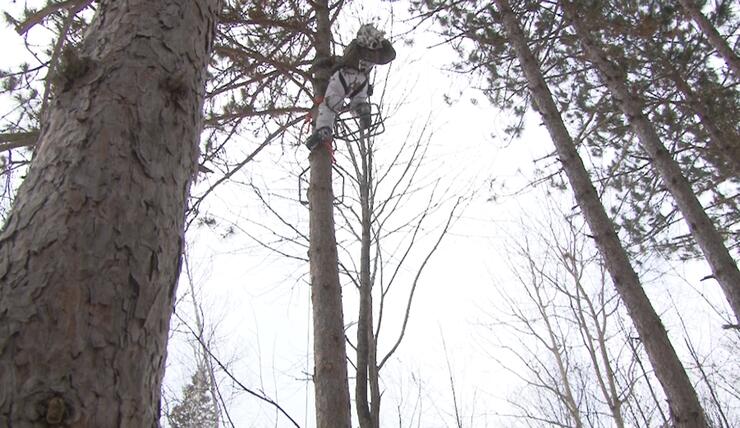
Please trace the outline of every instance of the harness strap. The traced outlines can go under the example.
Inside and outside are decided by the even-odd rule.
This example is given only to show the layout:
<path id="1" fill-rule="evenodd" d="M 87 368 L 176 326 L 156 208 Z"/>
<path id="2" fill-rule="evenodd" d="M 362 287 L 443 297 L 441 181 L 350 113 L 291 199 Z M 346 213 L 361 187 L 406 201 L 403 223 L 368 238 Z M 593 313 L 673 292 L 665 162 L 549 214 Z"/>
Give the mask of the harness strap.
<path id="1" fill-rule="evenodd" d="M 334 153 L 333 142 L 333 138 L 328 138 L 330 139 L 324 140 L 324 144 L 329 154 L 330 160 L 332 165 L 336 164 L 336 161 Z"/>
<path id="2" fill-rule="evenodd" d="M 350 92 L 351 86 L 347 82 L 343 75 L 340 69 L 339 74 L 339 79 L 342 86 L 344 90 L 345 94 L 349 92 L 346 98 L 352 98 L 361 92 L 365 87 L 368 83 L 367 76 L 363 81 L 361 85 L 360 85 Z"/>
<path id="3" fill-rule="evenodd" d="M 316 97 L 314 100 L 314 104 L 308 112 L 305 117 L 302 125 L 301 125 L 299 137 L 301 139 L 304 132 L 304 128 L 308 125 L 313 121 L 313 110 L 318 106 L 324 101 L 324 97 Z"/>

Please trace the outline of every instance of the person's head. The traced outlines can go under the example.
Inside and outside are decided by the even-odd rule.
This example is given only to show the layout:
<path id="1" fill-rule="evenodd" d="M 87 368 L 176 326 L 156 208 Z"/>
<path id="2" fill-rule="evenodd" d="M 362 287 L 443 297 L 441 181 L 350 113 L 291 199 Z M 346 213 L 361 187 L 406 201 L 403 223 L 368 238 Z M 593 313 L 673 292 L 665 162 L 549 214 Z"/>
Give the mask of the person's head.
<path id="1" fill-rule="evenodd" d="M 379 30 L 372 24 L 364 24 L 359 29 L 357 33 L 356 42 L 359 47 L 359 54 L 360 60 L 357 68 L 364 72 L 368 72 L 372 69 L 374 65 L 387 64 L 395 58 L 396 53 L 390 42 L 384 38 L 385 33 Z"/>

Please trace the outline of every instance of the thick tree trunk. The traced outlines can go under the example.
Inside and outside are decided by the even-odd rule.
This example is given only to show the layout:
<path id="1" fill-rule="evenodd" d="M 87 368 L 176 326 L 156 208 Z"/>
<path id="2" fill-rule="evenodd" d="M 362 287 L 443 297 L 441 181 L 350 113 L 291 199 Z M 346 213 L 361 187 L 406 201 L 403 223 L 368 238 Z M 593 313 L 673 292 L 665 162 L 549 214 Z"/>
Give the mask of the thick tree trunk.
<path id="1" fill-rule="evenodd" d="M 642 340 L 657 376 L 670 402 L 674 421 L 678 427 L 705 427 L 704 414 L 692 385 L 675 351 L 659 318 L 646 295 L 622 245 L 590 179 L 587 171 L 565 126 L 535 57 L 531 52 L 517 19 L 506 0 L 496 0 L 509 41 L 515 49 L 533 97 L 556 147 L 557 152 L 584 216 L 593 234 L 597 246 L 618 292 Z"/>
<path id="2" fill-rule="evenodd" d="M 351 424 L 350 404 L 342 300 L 342 289 L 339 281 L 338 260 L 333 213 L 332 166 L 330 153 L 324 146 L 314 149 L 309 157 L 311 171 L 309 187 L 309 228 L 310 238 L 309 251 L 313 315 L 315 404 L 317 428 L 349 428 Z M 329 58 L 331 34 L 327 0 L 314 1 L 317 25 L 316 36 L 316 58 Z M 316 71 L 314 86 L 314 94 L 323 94 L 328 83 L 329 69 L 323 68 Z"/>
<path id="3" fill-rule="evenodd" d="M 574 5 L 569 1 L 563 1 L 563 8 L 570 20 L 583 47 L 586 57 L 594 64 L 604 77 L 604 82 L 609 89 L 623 113 L 628 119 L 631 127 L 638 137 L 642 147 L 650 157 L 664 184 L 673 197 L 688 226 L 693 237 L 701 249 L 712 271 L 714 277 L 719 283 L 739 324 L 740 322 L 740 270 L 724 244 L 724 241 L 695 195 L 688 180 L 684 177 L 680 168 L 662 142 L 655 129 L 643 112 L 642 103 L 638 96 L 628 89 L 626 78 L 615 65 L 610 62 L 603 50 L 589 33 L 583 22 L 579 19 Z"/>
<path id="4" fill-rule="evenodd" d="M 702 32 L 707 38 L 709 42 L 717 51 L 722 57 L 730 70 L 734 72 L 736 77 L 740 79 L 740 58 L 736 55 L 727 42 L 720 34 L 714 26 L 702 13 L 693 0 L 679 0 L 679 2 L 689 17 L 694 20 Z"/>
<path id="5" fill-rule="evenodd" d="M 158 425 L 160 384 L 163 373 L 168 328 L 179 271 L 186 198 L 197 161 L 205 78 L 219 0 L 112 0 L 100 2 L 98 15 L 72 63 L 64 70 L 38 144 L 35 158 L 0 238 L 0 427 L 149 427 Z"/>

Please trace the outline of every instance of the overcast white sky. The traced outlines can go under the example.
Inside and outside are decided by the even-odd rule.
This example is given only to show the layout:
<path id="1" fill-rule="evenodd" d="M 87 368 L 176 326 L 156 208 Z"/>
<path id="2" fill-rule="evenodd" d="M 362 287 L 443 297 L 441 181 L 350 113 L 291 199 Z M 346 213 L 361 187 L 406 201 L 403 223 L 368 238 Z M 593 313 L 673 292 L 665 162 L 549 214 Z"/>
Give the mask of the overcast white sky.
<path id="1" fill-rule="evenodd" d="M 420 177 L 440 178 L 442 188 L 450 186 L 463 193 L 478 192 L 426 269 L 416 295 L 406 337 L 393 363 L 383 371 L 384 409 L 389 422 L 399 406 L 407 406 L 403 412 L 408 419 L 421 387 L 424 427 L 444 426 L 453 423 L 449 378 L 443 346 L 443 336 L 464 412 L 476 413 L 475 426 L 486 426 L 484 414 L 502 409 L 512 378 L 493 364 L 480 338 L 482 332 L 476 325 L 486 319 L 492 305 L 494 280 L 505 281 L 507 268 L 502 244 L 506 233 L 517 222 L 516 213 L 528 204 L 523 196 L 488 202 L 490 180 L 506 181 L 512 190 L 524 185 L 534 159 L 547 152 L 543 131 L 533 128 L 523 139 L 535 144 L 508 143 L 502 131 L 507 121 L 469 86 L 476 80 L 468 75 L 452 76 L 442 70 L 454 56 L 448 48 L 427 48 L 439 41 L 418 33 L 412 47 L 396 40 L 398 55 L 388 79 L 389 103 L 406 97 L 398 113 L 386 119 L 387 132 L 376 140 L 380 158 L 391 156 L 411 126 L 419 128 L 430 114 L 433 128 L 427 164 Z M 299 380 L 312 371 L 309 294 L 307 282 L 308 265 L 269 255 L 240 233 L 226 240 L 198 231 L 193 247 L 199 260 L 211 260 L 203 293 L 216 313 L 225 317 L 217 334 L 223 339 L 218 349 L 226 355 L 237 355 L 236 374 L 248 385 L 261 386 L 306 427 L 313 427 L 312 384 Z M 283 156 L 281 148 L 274 147 L 241 178 L 267 184 L 291 196 L 297 191 L 296 172 L 307 166 L 307 151 L 301 146 Z M 242 186 L 229 186 L 212 200 L 213 211 L 248 228 L 251 221 L 264 220 L 264 214 Z M 409 265 L 406 279 L 393 298 L 386 317 L 385 348 L 397 332 L 411 272 L 417 263 Z M 265 426 L 264 418 L 253 415 L 272 410 L 244 396 L 231 410 L 241 422 L 237 426 Z M 388 4 L 377 8 L 364 1 L 363 22 L 379 16 L 378 23 L 387 22 Z M 345 287 L 345 323 L 355 319 L 355 292 L 350 285 Z M 307 210 L 296 203 L 280 204 L 283 211 L 301 218 L 303 230 L 307 231 Z M 353 19 L 341 24 L 343 40 L 348 40 L 360 24 Z M 168 380 L 187 377 L 187 369 L 169 368 Z M 449 208 L 448 203 L 431 224 L 440 225 Z M 396 24 L 395 32 L 390 26 L 382 27 L 391 35 L 402 32 L 403 24 Z M 419 205 L 403 207 L 408 211 L 421 210 L 423 199 L 418 200 Z M 395 12 L 403 17 L 404 5 L 397 3 Z M 445 94 L 456 101 L 450 106 L 444 102 Z M 438 231 L 431 227 L 427 232 L 431 239 Z M 470 102 L 471 97 L 481 101 L 477 106 Z M 284 419 L 279 419 L 278 426 L 288 426 Z M 385 70 L 380 69 L 377 78 L 382 79 Z M 428 239 L 419 250 L 430 247 Z"/>
<path id="2" fill-rule="evenodd" d="M 433 128 L 427 163 L 421 177 L 439 178 L 443 186 L 470 193 L 477 192 L 426 269 L 417 292 L 406 337 L 392 364 L 383 371 L 383 407 L 389 419 L 400 408 L 406 417 L 412 414 L 418 393 L 421 397 L 422 427 L 454 426 L 447 361 L 448 357 L 459 400 L 469 427 L 501 426 L 495 414 L 510 411 L 504 401 L 520 388 L 513 377 L 494 363 L 489 354 L 496 352 L 485 339 L 490 333 L 482 326 L 497 303 L 495 286 L 508 287 L 509 293 L 516 293 L 507 264 L 507 240 L 519 232 L 522 213 L 538 216 L 544 192 L 530 191 L 489 200 L 495 190 L 507 193 L 521 187 L 534 176 L 534 161 L 553 149 L 548 136 L 535 116 L 521 139 L 509 144 L 502 132 L 507 119 L 474 90 L 475 78 L 465 75 L 452 75 L 442 70 L 456 56 L 446 47 L 427 49 L 438 41 L 418 30 L 412 47 L 397 40 L 398 59 L 391 65 L 389 102 L 400 100 L 399 93 L 408 92 L 403 106 L 386 123 L 388 131 L 376 140 L 381 160 L 403 139 L 411 126 L 418 128 L 430 114 Z M 225 239 L 210 229 L 194 228 L 189 235 L 192 265 L 208 324 L 216 330 L 214 353 L 227 362 L 242 383 L 264 392 L 281 404 L 304 428 L 313 426 L 312 387 L 306 374 L 312 372 L 308 264 L 279 257 L 260 247 L 242 230 Z M 275 193 L 293 197 L 298 193 L 295 175 L 308 164 L 306 149 L 299 146 L 292 148 L 270 147 L 236 179 L 261 185 Z M 234 223 L 252 235 L 267 236 L 255 223 L 274 224 L 245 185 L 228 183 L 212 196 L 205 209 L 223 224 Z M 275 416 L 274 409 L 245 394 L 234 395 L 229 409 L 237 427 L 290 426 L 284 418 Z M 404 31 L 405 2 L 388 3 L 376 0 L 359 2 L 358 15 L 363 23 L 375 18 L 391 37 Z M 165 384 L 169 392 L 177 394 L 193 368 L 192 352 L 185 342 L 186 335 L 175 333 L 171 342 Z M 274 204 L 307 231 L 307 208 L 273 195 Z M 6 55 L 14 61 L 25 56 L 20 39 L 5 26 L 0 33 Z M 389 339 L 397 329 L 405 298 L 401 288 L 386 317 Z M 681 304 L 697 297 L 691 286 L 672 278 L 671 295 Z M 349 39 L 361 22 L 348 16 L 338 26 L 344 39 Z M 347 285 L 345 321 L 354 320 L 355 290 Z M 700 324 L 716 329 L 717 323 L 708 310 L 700 309 L 693 314 Z M 185 317 L 192 320 L 190 301 L 185 301 L 178 307 Z M 447 203 L 431 224 L 440 225 L 449 207 Z M 666 285 L 656 285 L 648 291 L 656 296 L 664 293 Z M 428 246 L 438 229 L 429 228 L 424 245 Z M 497 334 L 504 341 L 511 333 L 502 328 Z M 394 8 L 396 25 L 390 27 L 390 9 Z M 444 103 L 445 94 L 456 100 L 452 105 Z M 187 283 L 181 282 L 180 296 L 187 291 Z M 419 207 L 405 206 L 406 213 Z M 229 382 L 223 381 L 227 396 Z M 505 181 L 506 191 L 498 188 Z"/>

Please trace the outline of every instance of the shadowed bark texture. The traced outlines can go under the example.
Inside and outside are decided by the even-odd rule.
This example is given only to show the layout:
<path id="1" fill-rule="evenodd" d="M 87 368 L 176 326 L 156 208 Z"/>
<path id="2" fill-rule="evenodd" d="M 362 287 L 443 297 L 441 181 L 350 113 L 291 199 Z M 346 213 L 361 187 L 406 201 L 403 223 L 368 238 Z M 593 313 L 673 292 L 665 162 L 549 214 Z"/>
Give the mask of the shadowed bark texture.
<path id="1" fill-rule="evenodd" d="M 179 269 L 186 198 L 197 160 L 205 77 L 220 0 L 103 0 L 85 41 L 69 53 L 73 63 L 59 71 L 54 101 L 42 130 L 30 171 L 18 194 L 16 204 L 0 236 L 0 427 L 145 427 L 158 425 L 160 384 L 163 372 L 168 327 Z"/>

